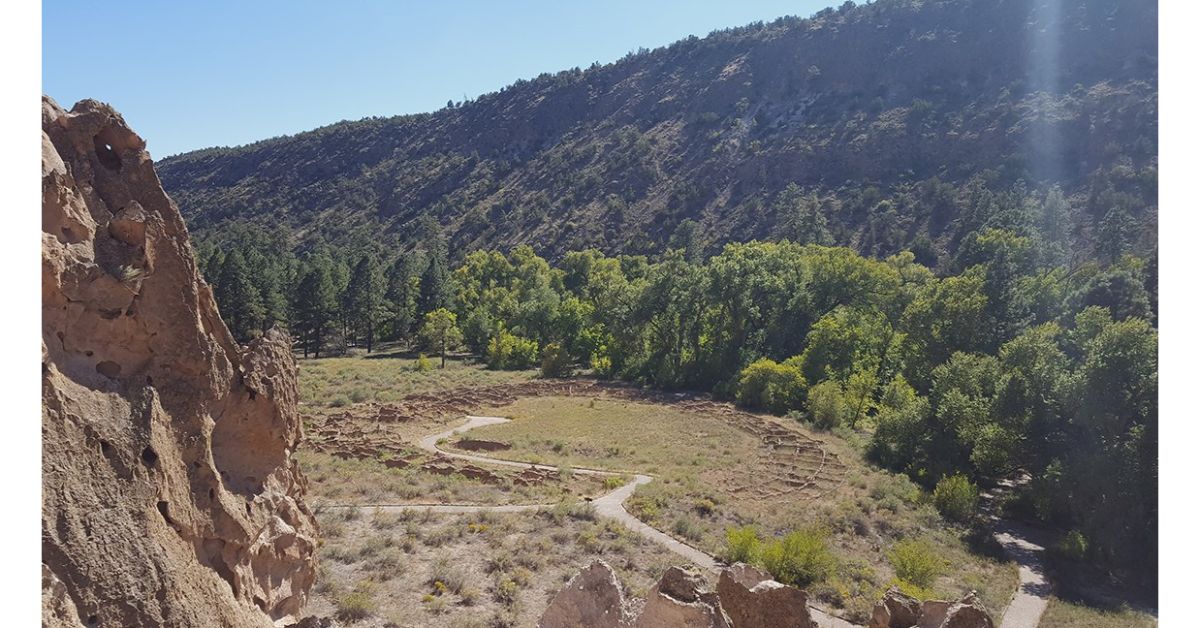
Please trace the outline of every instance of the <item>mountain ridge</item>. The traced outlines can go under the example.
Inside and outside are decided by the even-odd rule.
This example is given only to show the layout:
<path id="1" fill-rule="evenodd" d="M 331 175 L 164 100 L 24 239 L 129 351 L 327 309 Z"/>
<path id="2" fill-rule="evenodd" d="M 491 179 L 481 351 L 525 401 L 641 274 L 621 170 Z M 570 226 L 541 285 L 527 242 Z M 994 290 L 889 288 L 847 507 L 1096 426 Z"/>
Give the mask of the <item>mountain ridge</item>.
<path id="1" fill-rule="evenodd" d="M 286 225 L 298 250 L 321 244 L 410 249 L 422 217 L 434 217 L 457 250 L 530 244 L 553 258 L 573 249 L 595 247 L 610 253 L 652 253 L 667 247 L 688 220 L 709 251 L 724 242 L 788 236 L 780 218 L 780 195 L 791 183 L 816 196 L 834 242 L 884 256 L 928 239 L 928 259 L 945 258 L 977 224 L 950 224 L 978 208 L 977 188 L 998 194 L 1016 189 L 1038 205 L 1052 185 L 1064 188 L 1072 213 L 1065 248 L 1096 249 L 1102 219 L 1117 207 L 1120 221 L 1141 221 L 1154 213 L 1157 139 L 1156 10 L 1124 0 L 1070 3 L 884 0 L 878 3 L 822 10 L 811 18 L 785 18 L 690 38 L 605 65 L 546 74 L 435 112 L 340 122 L 310 131 L 233 148 L 203 149 L 161 160 L 160 175 L 201 240 L 218 239 L 231 224 Z M 1153 247 L 1144 229 L 1123 243 L 1133 250 Z"/>

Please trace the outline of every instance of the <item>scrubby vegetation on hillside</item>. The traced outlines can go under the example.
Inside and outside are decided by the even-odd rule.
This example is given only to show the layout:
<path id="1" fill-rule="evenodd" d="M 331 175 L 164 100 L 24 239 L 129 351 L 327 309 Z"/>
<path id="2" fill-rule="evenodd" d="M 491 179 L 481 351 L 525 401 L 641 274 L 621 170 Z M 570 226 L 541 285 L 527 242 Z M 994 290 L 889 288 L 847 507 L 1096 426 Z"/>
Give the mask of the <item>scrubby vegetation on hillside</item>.
<path id="1" fill-rule="evenodd" d="M 347 122 L 237 148 L 210 149 L 164 159 L 157 167 L 165 187 L 183 209 L 194 234 L 204 241 L 225 242 L 232 225 L 286 226 L 290 234 L 283 248 L 313 251 L 323 243 L 346 249 L 372 242 L 390 251 L 420 248 L 422 219 L 432 219 L 457 253 L 529 243 L 555 261 L 568 251 L 594 247 L 608 254 L 653 254 L 671 245 L 698 254 L 715 253 L 727 242 L 775 238 L 849 247 L 880 258 L 909 247 L 926 266 L 942 265 L 956 255 L 965 238 L 987 220 L 996 205 L 1046 205 L 1043 227 L 1053 233 L 1051 255 L 1111 259 L 1126 251 L 1153 247 L 1157 198 L 1157 13 L 1155 3 L 1141 0 L 999 1 L 993 0 L 882 0 L 715 32 L 609 63 L 518 81 L 504 89 L 433 113 Z"/>

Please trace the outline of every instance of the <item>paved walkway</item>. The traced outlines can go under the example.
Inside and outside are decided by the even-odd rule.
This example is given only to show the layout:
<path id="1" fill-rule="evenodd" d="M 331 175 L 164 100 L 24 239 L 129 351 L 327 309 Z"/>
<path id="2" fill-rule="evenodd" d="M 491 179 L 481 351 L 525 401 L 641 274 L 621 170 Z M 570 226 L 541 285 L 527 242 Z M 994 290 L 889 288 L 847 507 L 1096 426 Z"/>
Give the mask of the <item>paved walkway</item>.
<path id="1" fill-rule="evenodd" d="M 713 572 L 719 571 L 724 565 L 716 558 L 665 533 L 637 519 L 625 509 L 624 503 L 635 491 L 638 486 L 651 482 L 654 477 L 642 474 L 633 474 L 632 481 L 592 501 L 598 516 L 614 520 L 649 540 L 656 542 L 700 567 Z M 556 471 L 558 467 L 443 450 L 438 443 L 477 427 L 510 422 L 508 418 L 468 415 L 466 422 L 457 427 L 419 439 L 418 446 L 427 452 L 451 458 L 482 464 Z M 403 510 L 418 510 L 442 513 L 505 512 L 525 512 L 550 507 L 550 504 L 514 505 L 404 504 L 358 504 L 337 506 L 388 511 Z M 813 607 L 809 607 L 817 628 L 855 628 L 853 624 Z M 572 467 L 573 473 L 608 477 L 630 475 L 612 471 L 582 467 Z"/>
<path id="2" fill-rule="evenodd" d="M 1004 548 L 1007 554 L 1018 564 L 1019 574 L 1019 585 L 999 624 L 999 628 L 1037 628 L 1047 605 L 1052 588 L 1046 577 L 1042 557 L 1046 548 L 1028 539 L 1033 536 L 1028 530 L 1016 523 L 998 519 L 993 522 L 993 536 Z"/>

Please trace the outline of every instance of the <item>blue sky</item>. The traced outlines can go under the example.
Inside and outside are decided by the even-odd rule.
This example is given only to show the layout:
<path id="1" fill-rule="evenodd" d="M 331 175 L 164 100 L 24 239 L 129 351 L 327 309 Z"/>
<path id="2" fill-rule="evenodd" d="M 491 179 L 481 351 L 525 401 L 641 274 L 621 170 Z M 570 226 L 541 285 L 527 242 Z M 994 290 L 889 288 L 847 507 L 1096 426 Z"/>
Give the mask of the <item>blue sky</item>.
<path id="1" fill-rule="evenodd" d="M 788 0 L 722 1 L 703 0 L 511 1 L 410 2 L 375 0 L 352 2 L 261 0 L 187 2 L 44 0 L 43 15 L 43 90 L 65 107 L 89 96 L 113 104 L 145 139 L 154 158 L 209 146 L 242 144 L 269 137 L 298 132 L 340 120 L 436 110 L 448 102 L 493 91 L 517 79 L 576 66 L 610 62 L 639 47 L 655 48 L 690 35 L 786 15 L 808 16 L 836 0 Z"/>

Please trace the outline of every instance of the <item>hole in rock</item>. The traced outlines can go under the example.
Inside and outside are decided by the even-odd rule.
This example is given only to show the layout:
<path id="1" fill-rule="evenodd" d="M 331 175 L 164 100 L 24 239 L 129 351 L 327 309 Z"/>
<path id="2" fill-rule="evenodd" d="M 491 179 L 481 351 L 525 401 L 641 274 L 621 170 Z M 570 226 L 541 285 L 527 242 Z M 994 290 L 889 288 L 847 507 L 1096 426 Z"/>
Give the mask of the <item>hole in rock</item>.
<path id="1" fill-rule="evenodd" d="M 113 454 L 113 450 L 112 446 L 108 441 L 104 440 L 100 440 L 99 442 L 101 453 L 107 458 L 111 458 Z"/>
<path id="2" fill-rule="evenodd" d="M 96 370 L 103 375 L 110 378 L 115 378 L 119 377 L 121 370 L 121 366 L 115 362 L 106 360 L 99 362 L 96 366 Z"/>
<path id="3" fill-rule="evenodd" d="M 141 453 L 141 460 L 148 466 L 154 466 L 158 459 L 158 456 L 152 447 L 147 446 Z"/>
<path id="4" fill-rule="evenodd" d="M 167 524 L 173 526 L 175 525 L 171 518 L 169 514 L 169 506 L 168 502 L 164 501 L 158 501 L 157 504 L 157 508 L 161 515 L 164 519 Z"/>
<path id="5" fill-rule="evenodd" d="M 122 165 L 120 156 L 117 153 L 112 144 L 101 138 L 102 133 L 94 137 L 94 148 L 98 159 L 102 166 L 111 170 L 119 171 Z"/>

